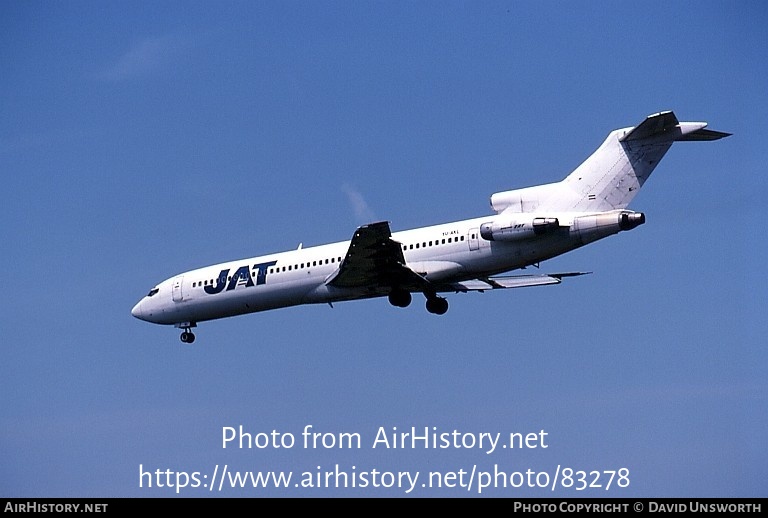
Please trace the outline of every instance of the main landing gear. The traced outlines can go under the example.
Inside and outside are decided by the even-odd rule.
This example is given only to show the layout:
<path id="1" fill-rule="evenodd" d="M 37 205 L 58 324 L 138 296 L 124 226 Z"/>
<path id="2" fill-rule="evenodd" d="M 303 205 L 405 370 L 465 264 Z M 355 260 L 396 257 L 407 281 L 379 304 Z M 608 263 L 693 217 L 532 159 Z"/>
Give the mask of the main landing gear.
<path id="1" fill-rule="evenodd" d="M 448 309 L 448 301 L 444 298 L 433 295 L 427 297 L 426 306 L 427 311 L 434 314 L 441 315 L 445 314 Z"/>
<path id="2" fill-rule="evenodd" d="M 438 296 L 434 293 L 424 293 L 427 298 L 426 303 L 426 308 L 428 312 L 435 314 L 441 315 L 446 313 L 448 309 L 448 303 L 447 299 Z M 399 290 L 394 290 L 387 296 L 391 305 L 398 307 L 407 307 L 413 299 L 409 291 L 397 289 Z"/>
<path id="3" fill-rule="evenodd" d="M 393 306 L 405 308 L 411 303 L 412 299 L 410 292 L 403 290 L 393 290 L 388 296 L 390 304 L 394 305 Z"/>
<path id="4" fill-rule="evenodd" d="M 197 326 L 195 322 L 185 322 L 174 325 L 174 326 L 183 330 L 180 336 L 180 340 L 184 343 L 188 343 L 190 344 L 194 342 L 196 338 L 194 334 L 190 329 Z"/>

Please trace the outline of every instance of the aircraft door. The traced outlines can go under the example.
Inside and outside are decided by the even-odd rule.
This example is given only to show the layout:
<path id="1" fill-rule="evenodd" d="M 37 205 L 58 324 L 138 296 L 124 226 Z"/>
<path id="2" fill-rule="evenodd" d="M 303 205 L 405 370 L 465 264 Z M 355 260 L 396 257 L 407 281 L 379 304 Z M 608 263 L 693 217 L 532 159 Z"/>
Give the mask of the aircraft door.
<path id="1" fill-rule="evenodd" d="M 172 296 L 174 302 L 181 302 L 183 298 L 182 287 L 183 289 L 183 276 L 178 276 L 173 280 L 172 287 Z"/>
<path id="2" fill-rule="evenodd" d="M 469 230 L 468 235 L 469 250 L 471 251 L 480 249 L 479 248 L 478 238 L 479 234 L 479 228 L 473 228 Z"/>

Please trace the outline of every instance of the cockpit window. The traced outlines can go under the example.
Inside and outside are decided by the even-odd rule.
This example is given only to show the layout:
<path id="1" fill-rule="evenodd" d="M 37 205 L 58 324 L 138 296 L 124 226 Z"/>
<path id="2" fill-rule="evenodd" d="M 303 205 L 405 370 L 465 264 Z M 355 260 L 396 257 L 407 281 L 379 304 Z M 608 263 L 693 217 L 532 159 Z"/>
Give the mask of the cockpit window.
<path id="1" fill-rule="evenodd" d="M 150 297 L 158 293 L 159 289 L 160 288 L 154 287 L 156 288 L 151 289 L 148 294 L 147 296 Z"/>

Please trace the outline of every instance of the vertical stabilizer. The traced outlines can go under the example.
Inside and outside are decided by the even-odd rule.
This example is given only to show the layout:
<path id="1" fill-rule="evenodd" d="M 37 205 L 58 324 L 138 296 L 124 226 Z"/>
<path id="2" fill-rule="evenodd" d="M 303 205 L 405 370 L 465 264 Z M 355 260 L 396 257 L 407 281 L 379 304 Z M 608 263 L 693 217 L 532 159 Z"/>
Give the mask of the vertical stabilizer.
<path id="1" fill-rule="evenodd" d="M 731 134 L 705 129 L 707 122 L 680 122 L 671 110 L 650 115 L 637 126 L 612 131 L 598 149 L 561 182 L 494 194 L 491 199 L 492 207 L 498 212 L 535 212 L 550 211 L 599 212 L 626 208 L 675 141 L 688 141 L 717 140 Z"/>

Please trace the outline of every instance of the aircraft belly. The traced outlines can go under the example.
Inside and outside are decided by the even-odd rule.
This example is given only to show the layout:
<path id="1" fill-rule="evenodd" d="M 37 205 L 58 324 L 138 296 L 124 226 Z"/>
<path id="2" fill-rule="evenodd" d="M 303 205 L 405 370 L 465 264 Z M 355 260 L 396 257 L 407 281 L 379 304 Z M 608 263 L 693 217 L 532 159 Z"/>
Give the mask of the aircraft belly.
<path id="1" fill-rule="evenodd" d="M 310 286 L 297 280 L 271 285 L 244 287 L 238 287 L 230 292 L 226 292 L 212 295 L 204 294 L 189 302 L 188 310 L 180 312 L 186 316 L 185 320 L 197 322 L 216 319 L 234 315 L 238 315 L 297 305 L 304 303 L 308 290 L 312 289 L 314 285 Z"/>
<path id="2" fill-rule="evenodd" d="M 470 278 L 480 275 L 487 275 L 501 273 L 523 268 L 578 248 L 582 245 L 579 240 L 570 236 L 546 236 L 527 242 L 492 242 L 488 252 L 483 253 L 472 260 L 472 268 L 468 272 Z"/>
<path id="3" fill-rule="evenodd" d="M 340 288 L 330 285 L 322 284 L 313 289 L 305 294 L 302 303 L 315 304 L 343 301 L 357 300 L 387 295 L 390 291 L 390 287 L 386 286 L 376 286 L 349 288 Z"/>
<path id="4" fill-rule="evenodd" d="M 466 273 L 464 265 L 457 261 L 435 260 L 437 261 L 420 261 L 406 264 L 412 270 L 423 275 L 428 281 L 438 282 L 459 277 Z"/>

